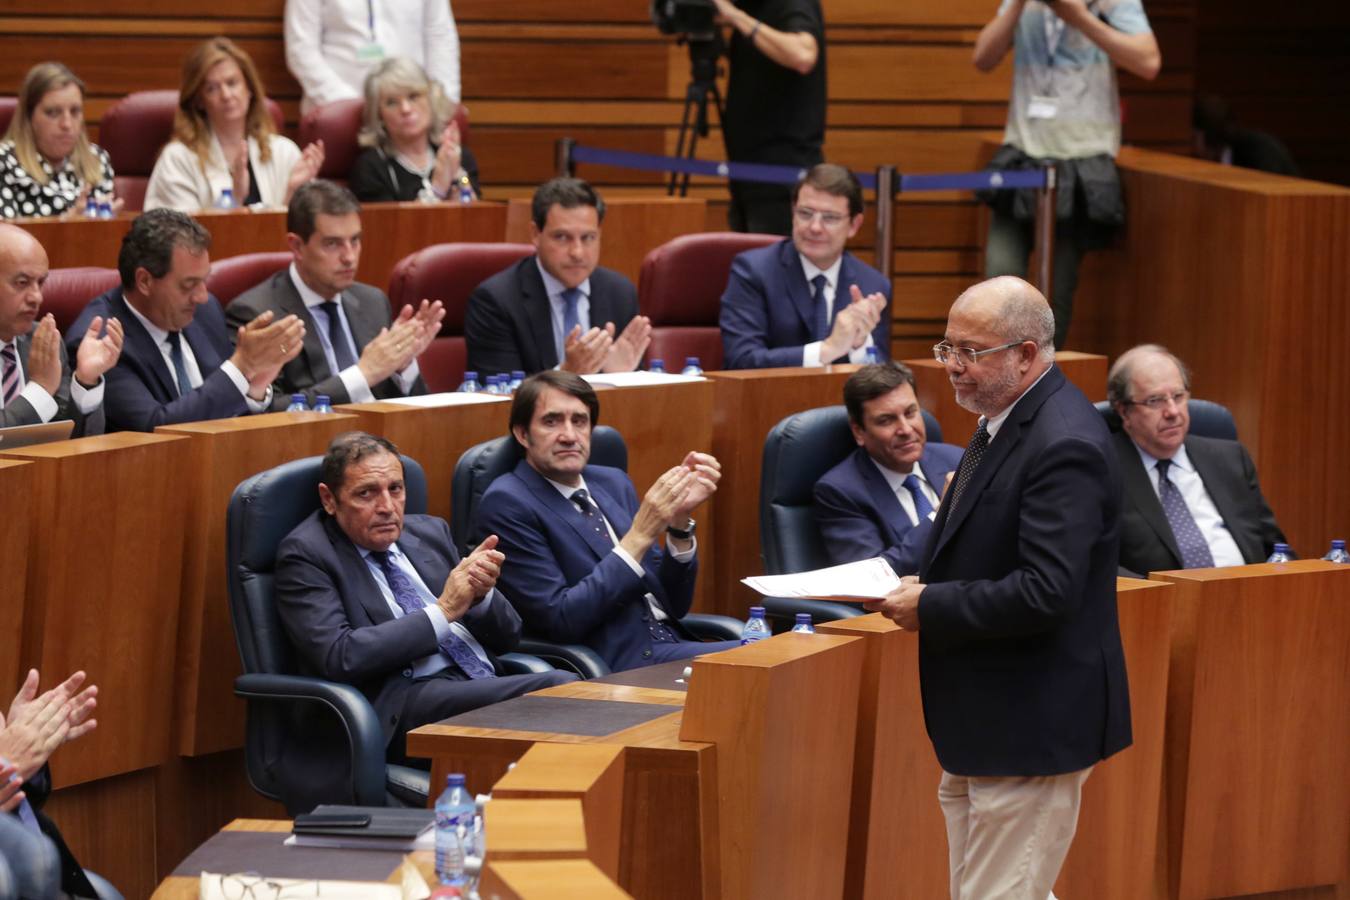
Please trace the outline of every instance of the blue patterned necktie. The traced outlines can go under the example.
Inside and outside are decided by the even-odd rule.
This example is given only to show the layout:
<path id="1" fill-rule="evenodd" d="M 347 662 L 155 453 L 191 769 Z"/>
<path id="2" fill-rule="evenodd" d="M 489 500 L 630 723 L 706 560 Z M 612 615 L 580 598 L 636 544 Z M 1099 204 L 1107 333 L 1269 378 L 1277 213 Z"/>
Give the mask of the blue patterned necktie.
<path id="1" fill-rule="evenodd" d="M 596 505 L 591 499 L 587 490 L 583 488 L 575 490 L 569 498 L 576 504 L 589 525 L 601 536 L 606 543 L 612 546 L 614 542 Z"/>
<path id="2" fill-rule="evenodd" d="M 955 515 L 957 504 L 980 462 L 987 448 L 990 438 L 986 421 L 981 421 L 961 460 L 949 494 L 949 511 L 947 515 L 948 522 Z"/>
<path id="3" fill-rule="evenodd" d="M 174 331 L 168 333 L 167 339 L 170 350 L 170 356 L 174 367 L 179 396 L 183 396 L 190 393 L 193 389 L 187 370 L 181 344 L 182 340 L 180 332 Z"/>
<path id="4" fill-rule="evenodd" d="M 411 581 L 403 571 L 394 564 L 387 551 L 371 551 L 370 555 L 379 565 L 397 605 L 407 614 L 419 613 L 426 608 Z M 440 649 L 471 679 L 489 678 L 495 675 L 493 669 L 481 660 L 460 636 L 452 632 L 439 642 Z"/>
<path id="5" fill-rule="evenodd" d="M 329 340 L 333 353 L 336 366 L 336 372 L 341 372 L 356 364 L 357 360 L 354 356 L 350 343 L 343 328 L 339 313 L 340 309 L 338 302 L 331 300 L 322 303 L 327 319 Z"/>
<path id="6" fill-rule="evenodd" d="M 815 338 L 819 341 L 825 340 L 830 334 L 832 323 L 826 307 L 825 290 L 828 280 L 824 274 L 818 274 L 811 281 L 813 288 L 812 301 L 815 314 Z M 827 363 L 831 360 L 821 360 Z"/>
<path id="7" fill-rule="evenodd" d="M 911 473 L 905 477 L 903 484 L 913 497 L 916 514 L 920 523 L 926 521 L 933 511 L 932 505 L 921 488 L 919 480 L 915 474 Z"/>
<path id="8" fill-rule="evenodd" d="M 1212 552 L 1200 531 L 1180 491 L 1169 479 L 1167 472 L 1173 461 L 1161 458 L 1157 463 L 1159 498 L 1180 552 L 1184 569 L 1214 567 Z"/>
<path id="9" fill-rule="evenodd" d="M 563 330 L 564 343 L 574 329 L 580 325 L 578 304 L 582 294 L 579 288 L 566 288 L 560 293 L 564 303 Z"/>

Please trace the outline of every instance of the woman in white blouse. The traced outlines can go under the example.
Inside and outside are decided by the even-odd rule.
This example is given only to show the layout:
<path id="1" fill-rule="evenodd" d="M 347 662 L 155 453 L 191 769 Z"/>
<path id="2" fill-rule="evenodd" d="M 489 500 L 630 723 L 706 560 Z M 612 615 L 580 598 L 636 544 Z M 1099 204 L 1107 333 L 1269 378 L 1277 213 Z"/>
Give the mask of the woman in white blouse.
<path id="1" fill-rule="evenodd" d="M 178 108 L 174 124 L 174 139 L 163 149 L 149 181 L 144 209 L 167 207 L 190 213 L 213 207 L 286 207 L 295 188 L 316 176 L 324 158 L 322 141 L 314 142 L 301 151 L 291 140 L 277 133 L 266 104 L 264 89 L 251 58 L 229 38 L 217 37 L 204 42 L 185 60 Z M 229 190 L 228 203 L 221 198 Z"/>

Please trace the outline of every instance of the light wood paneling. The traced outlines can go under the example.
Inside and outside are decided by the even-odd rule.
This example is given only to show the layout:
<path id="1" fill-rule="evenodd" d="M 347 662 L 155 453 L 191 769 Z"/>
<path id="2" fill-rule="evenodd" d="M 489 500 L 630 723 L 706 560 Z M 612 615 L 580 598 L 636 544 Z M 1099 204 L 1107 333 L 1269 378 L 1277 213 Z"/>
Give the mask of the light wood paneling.
<path id="1" fill-rule="evenodd" d="M 30 532 L 30 519 L 27 513 L 32 502 L 32 464 L 24 461 L 0 459 L 0 494 L 5 512 L 3 538 L 0 542 L 0 569 L 5 581 L 5 590 L 0 595 L 0 620 L 8 624 L 0 632 L 0 697 L 6 701 L 15 695 L 26 673 L 26 656 L 23 650 L 25 635 L 25 604 Z"/>
<path id="2" fill-rule="evenodd" d="M 489 861 L 483 874 L 479 894 L 503 900 L 622 900 L 631 896 L 612 882 L 603 871 L 587 860 L 512 860 L 500 862 Z"/>

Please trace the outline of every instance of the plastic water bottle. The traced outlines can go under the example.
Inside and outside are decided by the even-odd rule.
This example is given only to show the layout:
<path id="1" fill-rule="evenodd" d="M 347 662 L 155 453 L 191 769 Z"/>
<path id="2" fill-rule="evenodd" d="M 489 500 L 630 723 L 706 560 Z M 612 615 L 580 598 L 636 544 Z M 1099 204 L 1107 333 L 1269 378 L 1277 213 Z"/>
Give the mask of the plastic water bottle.
<path id="1" fill-rule="evenodd" d="M 513 393 L 522 385 L 526 373 L 522 370 L 512 370 L 510 380 L 508 385 L 509 393 Z"/>
<path id="2" fill-rule="evenodd" d="M 99 214 L 99 205 L 96 196 L 92 192 L 87 195 L 84 210 L 84 215 L 89 218 L 97 218 Z"/>
<path id="3" fill-rule="evenodd" d="M 317 395 L 312 411 L 319 413 L 332 413 L 333 411 L 329 395 Z"/>
<path id="4" fill-rule="evenodd" d="M 496 395 L 500 393 L 500 375 L 488 375 L 485 379 L 483 388 L 483 392 L 487 394 Z"/>
<path id="5" fill-rule="evenodd" d="M 111 203 L 106 199 L 98 201 L 97 208 L 97 217 L 102 220 L 109 220 L 113 218 Z"/>
<path id="6" fill-rule="evenodd" d="M 684 366 L 681 373 L 682 375 L 699 376 L 703 376 L 703 371 L 700 365 L 700 361 L 698 357 L 691 356 L 686 358 Z"/>
<path id="7" fill-rule="evenodd" d="M 446 787 L 437 799 L 435 805 L 435 869 L 439 881 L 444 884 L 463 884 L 465 880 L 465 846 L 472 829 L 476 809 L 473 796 L 464 788 L 465 778 L 463 774 L 449 774 Z"/>
<path id="8" fill-rule="evenodd" d="M 795 616 L 795 623 L 792 632 L 814 634 L 815 630 L 812 623 L 812 619 L 810 613 L 797 613 Z"/>
<path id="9" fill-rule="evenodd" d="M 483 388 L 481 384 L 478 380 L 478 373 L 474 371 L 465 371 L 464 378 L 457 392 L 474 393 L 481 392 Z"/>
<path id="10" fill-rule="evenodd" d="M 1350 564 L 1350 553 L 1347 552 L 1345 539 L 1333 539 L 1331 542 L 1331 547 L 1329 551 L 1323 558 L 1323 560 L 1343 564 Z"/>
<path id="11" fill-rule="evenodd" d="M 236 208 L 236 202 L 231 188 L 223 188 L 215 203 L 215 208 L 222 210 L 228 210 Z"/>
<path id="12" fill-rule="evenodd" d="M 743 627 L 741 635 L 741 645 L 753 643 L 771 637 L 771 631 L 765 619 L 765 609 L 761 606 L 751 606 L 750 611 L 750 616 Z"/>
<path id="13" fill-rule="evenodd" d="M 460 177 L 458 186 L 460 203 L 467 204 L 473 202 L 474 198 L 471 182 L 467 174 Z"/>
<path id="14" fill-rule="evenodd" d="M 302 393 L 292 394 L 290 403 L 287 408 L 286 412 L 303 412 L 308 410 L 305 395 Z"/>
<path id="15" fill-rule="evenodd" d="M 879 364 L 880 360 L 879 349 L 874 345 L 870 345 L 865 348 L 865 360 L 866 364 Z"/>
<path id="16" fill-rule="evenodd" d="M 1281 563 L 1290 562 L 1292 558 L 1289 545 L 1286 543 L 1275 543 L 1271 556 L 1265 561 L 1268 563 Z"/>
<path id="17" fill-rule="evenodd" d="M 650 360 L 649 371 L 655 373 L 665 374 L 664 360 L 660 358 L 654 358 Z"/>

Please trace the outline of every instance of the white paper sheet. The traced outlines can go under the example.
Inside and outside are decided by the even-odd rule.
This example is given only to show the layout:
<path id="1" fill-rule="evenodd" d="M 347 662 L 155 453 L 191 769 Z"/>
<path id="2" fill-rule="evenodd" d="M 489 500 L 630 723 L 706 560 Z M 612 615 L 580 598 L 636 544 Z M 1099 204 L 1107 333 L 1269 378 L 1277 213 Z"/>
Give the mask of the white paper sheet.
<path id="1" fill-rule="evenodd" d="M 599 373 L 583 375 L 584 379 L 592 385 L 604 385 L 616 387 L 643 386 L 671 384 L 693 382 L 706 380 L 701 376 L 661 373 L 655 373 L 647 371 L 635 371 L 633 372 Z"/>
<path id="2" fill-rule="evenodd" d="M 819 599 L 854 602 L 883 598 L 900 586 L 900 579 L 884 559 L 877 557 L 868 560 L 806 572 L 773 576 L 745 577 L 742 582 L 764 596 Z"/>
<path id="3" fill-rule="evenodd" d="M 384 401 L 404 405 L 428 408 L 467 405 L 482 403 L 506 402 L 510 400 L 510 396 L 488 394 L 483 392 L 473 393 L 446 392 L 444 393 L 394 398 Z"/>

